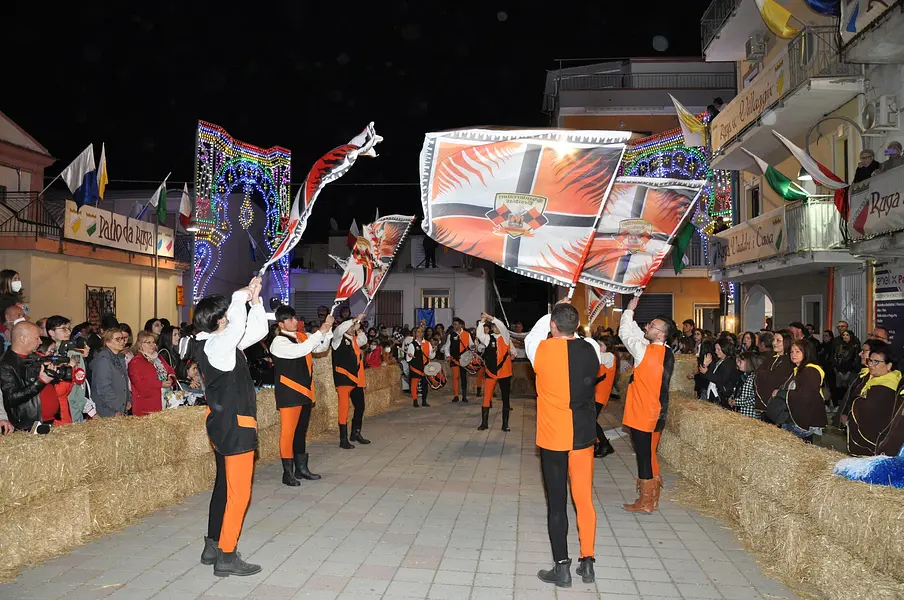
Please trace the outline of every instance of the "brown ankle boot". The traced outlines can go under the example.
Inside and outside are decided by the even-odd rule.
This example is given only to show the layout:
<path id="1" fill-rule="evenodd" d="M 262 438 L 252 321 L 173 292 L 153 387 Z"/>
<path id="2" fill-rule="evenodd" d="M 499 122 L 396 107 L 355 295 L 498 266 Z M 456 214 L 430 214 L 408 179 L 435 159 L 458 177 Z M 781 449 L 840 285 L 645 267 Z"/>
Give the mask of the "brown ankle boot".
<path id="1" fill-rule="evenodd" d="M 653 501 L 653 508 L 658 510 L 659 506 L 660 493 L 664 486 L 664 479 L 658 475 L 653 477 L 655 482 L 656 482 L 656 486 L 654 490 Z"/>
<path id="2" fill-rule="evenodd" d="M 632 504 L 624 504 L 623 508 L 630 512 L 641 512 L 649 514 L 654 513 L 654 491 L 656 490 L 657 484 L 653 478 L 648 480 L 640 480 L 640 495 L 636 502 Z"/>

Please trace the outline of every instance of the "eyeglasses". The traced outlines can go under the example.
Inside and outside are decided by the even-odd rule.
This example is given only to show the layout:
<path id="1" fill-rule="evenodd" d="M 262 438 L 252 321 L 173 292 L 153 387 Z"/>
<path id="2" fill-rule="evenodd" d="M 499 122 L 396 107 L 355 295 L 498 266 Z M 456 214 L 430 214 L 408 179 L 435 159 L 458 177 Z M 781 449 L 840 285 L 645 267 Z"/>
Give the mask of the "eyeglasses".
<path id="1" fill-rule="evenodd" d="M 128 338 L 126 337 L 121 337 L 117 336 L 110 339 L 113 341 L 120 342 L 127 342 Z"/>
<path id="2" fill-rule="evenodd" d="M 72 330 L 70 326 L 62 326 L 55 328 L 55 330 L 60 331 L 67 331 L 71 332 Z"/>
<path id="3" fill-rule="evenodd" d="M 877 366 L 881 364 L 884 364 L 884 360 L 870 359 L 868 361 L 868 365 L 871 366 Z"/>

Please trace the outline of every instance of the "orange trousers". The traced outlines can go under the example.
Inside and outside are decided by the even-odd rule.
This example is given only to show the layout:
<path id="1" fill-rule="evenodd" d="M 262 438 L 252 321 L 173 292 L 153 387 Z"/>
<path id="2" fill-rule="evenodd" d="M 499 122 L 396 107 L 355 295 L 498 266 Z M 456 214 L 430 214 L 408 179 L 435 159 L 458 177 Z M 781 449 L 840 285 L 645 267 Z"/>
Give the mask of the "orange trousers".
<path id="1" fill-rule="evenodd" d="M 597 517 L 593 503 L 593 446 L 581 450 L 563 451 L 555 451 L 540 449 L 541 466 L 548 504 L 548 528 L 554 561 L 560 561 L 568 558 L 567 539 L 568 524 L 567 511 L 567 485 L 570 480 L 571 494 L 575 506 L 580 546 L 580 557 L 594 557 L 594 549 Z"/>
<path id="2" fill-rule="evenodd" d="M 467 396 L 467 390 L 465 389 L 463 395 L 461 388 L 461 368 L 459 364 L 454 361 L 450 363 L 452 374 L 453 392 L 455 396 Z M 465 382 L 467 381 L 465 377 Z"/>
<path id="3" fill-rule="evenodd" d="M 478 372 L 476 378 L 477 376 L 476 384 L 477 388 L 481 388 L 483 386 L 485 378 L 485 368 L 481 368 Z"/>
<path id="4" fill-rule="evenodd" d="M 278 410 L 280 418 L 280 436 L 279 441 L 280 457 L 284 459 L 289 459 L 294 457 L 294 441 L 296 430 L 302 410 L 301 406 L 294 407 L 280 408 Z"/>
<path id="5" fill-rule="evenodd" d="M 219 538 L 219 548 L 224 552 L 234 552 L 240 535 L 246 512 L 250 503 L 254 465 L 254 456 L 256 452 L 252 451 L 235 455 L 225 456 L 225 462 L 227 497 L 222 526 Z"/>
<path id="6" fill-rule="evenodd" d="M 657 451 L 661 436 L 661 432 L 653 432 L 652 434 L 651 455 L 652 471 L 654 478 L 659 477 L 660 475 L 660 467 L 657 456 Z"/>
<path id="7" fill-rule="evenodd" d="M 338 425 L 346 425 L 348 420 L 349 407 L 351 400 L 351 393 L 355 386 L 337 386 L 338 400 Z"/>

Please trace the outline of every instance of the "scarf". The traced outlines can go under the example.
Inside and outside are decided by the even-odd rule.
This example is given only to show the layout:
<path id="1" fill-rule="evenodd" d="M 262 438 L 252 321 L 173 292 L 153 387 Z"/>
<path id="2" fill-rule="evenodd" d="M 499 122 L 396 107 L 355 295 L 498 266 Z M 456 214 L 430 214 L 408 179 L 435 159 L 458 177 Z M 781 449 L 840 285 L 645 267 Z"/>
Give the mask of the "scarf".
<path id="1" fill-rule="evenodd" d="M 155 367 L 158 378 L 161 382 L 166 381 L 169 375 L 162 361 L 159 357 L 159 353 L 148 354 L 144 352 L 140 353 Z"/>
<path id="2" fill-rule="evenodd" d="M 902 378 L 901 371 L 893 370 L 884 375 L 876 377 L 870 377 L 864 385 L 860 393 L 861 396 L 865 397 L 870 388 L 876 386 L 884 386 L 894 391 L 898 389 L 898 385 Z"/>

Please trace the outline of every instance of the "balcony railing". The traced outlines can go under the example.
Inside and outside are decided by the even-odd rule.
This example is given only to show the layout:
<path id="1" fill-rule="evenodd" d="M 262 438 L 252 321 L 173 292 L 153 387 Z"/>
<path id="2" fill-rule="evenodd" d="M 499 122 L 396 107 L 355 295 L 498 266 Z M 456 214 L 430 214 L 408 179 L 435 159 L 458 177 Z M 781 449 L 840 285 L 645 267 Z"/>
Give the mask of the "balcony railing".
<path id="1" fill-rule="evenodd" d="M 843 62 L 841 58 L 837 28 L 830 26 L 806 27 L 794 38 L 789 42 L 786 53 L 790 72 L 790 83 L 786 95 L 790 94 L 813 78 L 828 77 L 848 77 L 855 76 L 861 71 L 859 66 Z"/>
<path id="2" fill-rule="evenodd" d="M 44 200 L 37 192 L 5 192 L 0 198 L 0 236 L 9 237 L 16 237 L 27 236 L 37 238 L 61 239 L 63 235 L 63 225 L 65 202 Z"/>
<path id="3" fill-rule="evenodd" d="M 736 84 L 734 72 L 686 72 L 682 73 L 619 73 L 562 75 L 557 78 L 557 91 L 589 91 L 615 89 L 633 90 L 654 89 L 685 90 L 705 90 L 734 89 Z"/>
<path id="4" fill-rule="evenodd" d="M 713 0 L 705 12 L 701 20 L 701 36 L 702 48 L 704 52 L 708 46 L 717 36 L 720 31 L 736 9 L 742 0 Z"/>

